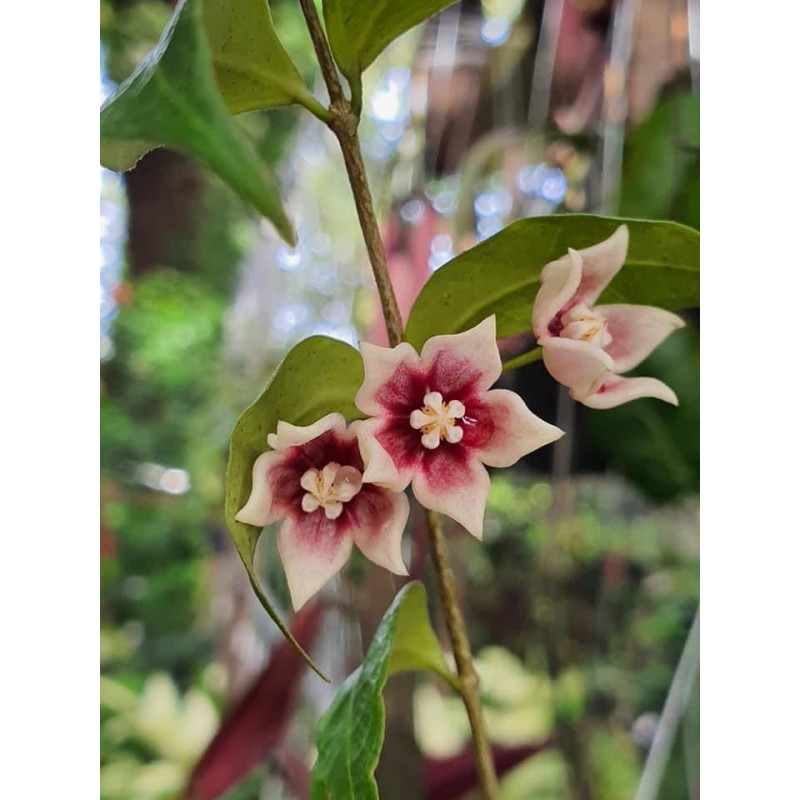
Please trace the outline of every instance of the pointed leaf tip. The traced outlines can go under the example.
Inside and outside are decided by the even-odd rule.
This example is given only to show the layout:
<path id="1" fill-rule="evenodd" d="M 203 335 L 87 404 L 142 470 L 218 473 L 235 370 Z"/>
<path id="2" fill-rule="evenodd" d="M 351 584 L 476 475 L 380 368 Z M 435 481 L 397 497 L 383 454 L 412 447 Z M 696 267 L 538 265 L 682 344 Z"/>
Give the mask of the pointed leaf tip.
<path id="1" fill-rule="evenodd" d="M 294 229 L 282 207 L 277 186 L 263 163 L 231 117 L 215 81 L 212 53 L 203 28 L 202 0 L 181 0 L 156 46 L 110 100 L 103 105 L 100 115 L 101 163 L 109 168 L 123 171 L 134 166 L 137 160 L 151 149 L 161 146 L 174 147 L 196 155 L 227 184 L 274 224 L 280 236 L 293 245 L 296 241 Z"/>
<path id="2" fill-rule="evenodd" d="M 293 643 L 311 668 L 325 680 L 329 680 L 293 638 L 258 582 L 254 565 L 255 550 L 263 529 L 236 520 L 236 516 L 250 495 L 252 487 L 252 470 L 255 460 L 268 449 L 267 435 L 276 431 L 279 420 L 296 425 L 310 425 L 331 412 L 340 412 L 348 421 L 362 416 L 353 404 L 355 392 L 363 381 L 363 364 L 358 352 L 348 344 L 323 336 L 313 336 L 300 342 L 288 353 L 259 397 L 238 419 L 232 432 L 226 477 L 225 516 L 227 525 L 259 601 L 286 638 Z"/>
<path id="3" fill-rule="evenodd" d="M 318 756 L 312 776 L 312 800 L 370 800 L 378 798 L 374 772 L 377 765 L 384 736 L 385 712 L 381 692 L 389 676 L 403 671 L 423 669 L 433 671 L 455 686 L 457 680 L 448 669 L 428 616 L 426 593 L 422 584 L 414 580 L 400 590 L 380 623 L 362 665 L 341 685 L 333 702 L 318 724 L 317 733 Z"/>

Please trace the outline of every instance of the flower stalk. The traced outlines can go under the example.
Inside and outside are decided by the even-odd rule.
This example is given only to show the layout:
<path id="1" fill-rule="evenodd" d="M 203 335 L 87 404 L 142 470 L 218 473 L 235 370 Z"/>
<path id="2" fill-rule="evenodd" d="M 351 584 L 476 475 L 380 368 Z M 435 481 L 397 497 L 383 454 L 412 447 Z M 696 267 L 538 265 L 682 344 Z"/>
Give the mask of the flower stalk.
<path id="1" fill-rule="evenodd" d="M 361 228 L 379 295 L 390 346 L 394 347 L 403 341 L 403 323 L 389 274 L 383 245 L 366 176 L 358 135 L 358 115 L 344 95 L 336 67 L 313 0 L 299 0 L 329 94 L 332 118 L 329 124 L 340 144 Z M 425 510 L 434 566 L 447 627 L 458 671 L 460 693 L 468 714 L 480 783 L 485 800 L 497 800 L 499 794 L 496 774 L 480 702 L 478 677 L 475 669 L 463 619 L 456 597 L 454 576 L 450 565 L 439 513 Z M 359 105 L 360 98 L 354 98 Z"/>

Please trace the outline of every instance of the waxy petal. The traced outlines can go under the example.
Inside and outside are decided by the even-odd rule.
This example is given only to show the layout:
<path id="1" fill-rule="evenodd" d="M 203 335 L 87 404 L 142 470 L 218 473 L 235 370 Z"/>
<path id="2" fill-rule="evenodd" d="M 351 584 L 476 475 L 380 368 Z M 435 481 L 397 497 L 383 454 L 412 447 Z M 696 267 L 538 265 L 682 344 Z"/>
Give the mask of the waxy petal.
<path id="1" fill-rule="evenodd" d="M 417 401 L 415 387 L 410 377 L 419 364 L 419 357 L 411 345 L 404 342 L 393 348 L 382 347 L 361 341 L 359 348 L 364 362 L 365 374 L 364 382 L 356 394 L 354 401 L 357 408 L 365 414 L 372 415 L 380 415 L 399 405 L 405 407 Z"/>
<path id="2" fill-rule="evenodd" d="M 417 499 L 423 507 L 443 513 L 459 523 L 478 539 L 482 539 L 485 508 L 490 486 L 489 473 L 477 458 L 467 456 L 463 448 L 456 450 L 454 446 L 442 446 L 430 452 L 419 471 L 414 474 L 411 487 Z"/>
<path id="3" fill-rule="evenodd" d="M 629 232 L 626 225 L 621 225 L 609 238 L 588 248 L 578 251 L 582 261 L 581 281 L 575 293 L 576 300 L 592 305 L 622 267 L 626 259 L 629 241 Z"/>
<path id="4" fill-rule="evenodd" d="M 543 341 L 543 359 L 545 366 L 554 379 L 569 388 L 574 399 L 581 400 L 595 392 L 603 383 L 616 366 L 613 359 L 601 349 L 589 343 L 577 340 L 549 337 Z"/>
<path id="5" fill-rule="evenodd" d="M 487 441 L 476 449 L 476 453 L 481 462 L 491 467 L 509 467 L 518 461 L 521 457 L 557 440 L 564 435 L 564 431 L 540 419 L 529 410 L 520 396 L 514 392 L 502 389 L 495 389 L 481 395 L 482 406 L 479 414 L 489 418 L 485 421 L 493 426 L 492 434 Z M 479 416 L 478 425 L 483 424 Z"/>
<path id="6" fill-rule="evenodd" d="M 363 487 L 357 498 L 348 508 L 348 521 L 353 523 L 352 536 L 356 545 L 366 557 L 375 563 L 398 575 L 408 575 L 408 570 L 403 561 L 401 544 L 402 536 L 410 511 L 409 501 L 404 493 L 396 493 L 379 487 L 367 485 Z"/>
<path id="7" fill-rule="evenodd" d="M 346 564 L 351 554 L 353 543 L 351 537 L 343 534 L 337 522 L 329 519 L 319 511 L 288 517 L 279 528 L 276 545 L 284 567 L 294 610 L 298 610 L 333 576 Z"/>
<path id="8" fill-rule="evenodd" d="M 268 444 L 274 450 L 284 450 L 294 446 L 302 445 L 316 438 L 327 431 L 332 430 L 339 432 L 344 432 L 346 428 L 346 422 L 342 414 L 334 412 L 327 415 L 311 425 L 307 426 L 298 426 L 279 420 L 277 427 L 277 432 L 268 436 Z"/>
<path id="9" fill-rule="evenodd" d="M 557 314 L 572 298 L 577 290 L 581 280 L 582 260 L 578 251 L 569 248 L 567 255 L 545 265 L 540 276 L 540 288 L 535 298 L 532 313 L 532 321 L 534 336 L 538 339 L 547 335 L 549 324 Z"/>
<path id="10" fill-rule="evenodd" d="M 474 327 L 461 333 L 435 336 L 428 340 L 423 347 L 421 354 L 422 369 L 428 378 L 430 389 L 441 393 L 446 401 L 460 399 L 462 395 L 486 390 L 498 380 L 502 372 L 502 364 L 496 340 L 496 320 L 493 314 Z"/>
<path id="11" fill-rule="evenodd" d="M 598 391 L 582 401 L 584 405 L 596 409 L 609 409 L 638 398 L 651 397 L 656 398 L 677 406 L 678 399 L 673 390 L 661 381 L 650 377 L 634 377 L 628 378 L 615 375 L 607 380 Z"/>
<path id="12" fill-rule="evenodd" d="M 360 452 L 365 465 L 363 476 L 363 482 L 385 487 L 397 492 L 402 492 L 410 483 L 414 465 L 409 465 L 405 468 L 396 464 L 387 451 L 378 441 L 377 434 L 387 426 L 382 418 L 372 418 L 367 420 L 354 422 L 351 426 L 357 433 Z"/>
<path id="13" fill-rule="evenodd" d="M 245 505 L 235 516 L 236 521 L 261 527 L 276 521 L 281 516 L 273 506 L 269 471 L 282 460 L 282 454 L 276 452 L 268 451 L 257 458 L 254 464 L 252 472 L 252 488 L 250 496 Z"/>
<path id="14" fill-rule="evenodd" d="M 605 317 L 612 340 L 604 349 L 614 360 L 616 373 L 624 373 L 640 364 L 668 335 L 685 326 L 684 321 L 674 313 L 655 307 L 635 305 L 615 304 L 594 307 L 596 311 Z"/>

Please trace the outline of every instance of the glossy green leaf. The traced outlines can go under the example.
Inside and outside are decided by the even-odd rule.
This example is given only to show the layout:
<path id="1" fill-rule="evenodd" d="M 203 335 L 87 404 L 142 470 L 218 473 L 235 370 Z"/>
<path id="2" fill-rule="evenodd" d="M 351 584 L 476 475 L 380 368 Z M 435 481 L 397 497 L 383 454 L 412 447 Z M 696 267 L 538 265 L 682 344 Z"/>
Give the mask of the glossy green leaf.
<path id="1" fill-rule="evenodd" d="M 278 39 L 266 0 L 203 0 L 203 13 L 206 32 L 213 56 L 213 62 L 218 86 L 231 114 L 256 109 L 273 108 L 297 102 L 303 103 L 314 102 L 294 64 Z"/>
<path id="2" fill-rule="evenodd" d="M 363 363 L 359 352 L 343 342 L 322 336 L 312 336 L 293 347 L 281 363 L 263 393 L 239 418 L 232 433 L 226 479 L 225 514 L 226 522 L 259 600 L 287 639 L 293 642 L 314 670 L 322 674 L 293 638 L 259 585 L 254 568 L 255 551 L 262 529 L 235 520 L 235 516 L 248 499 L 252 486 L 252 467 L 257 457 L 268 449 L 267 435 L 275 431 L 279 420 L 298 425 L 309 425 L 331 412 L 341 412 L 348 421 L 362 416 L 353 403 L 354 396 L 363 381 Z"/>
<path id="3" fill-rule="evenodd" d="M 430 624 L 424 587 L 420 582 L 410 582 L 403 587 L 384 616 L 361 666 L 341 685 L 333 702 L 318 724 L 316 741 L 318 754 L 312 777 L 312 800 L 368 800 L 379 797 L 374 776 L 384 736 L 385 710 L 381 692 L 389 676 L 404 671 L 421 669 L 433 671 L 455 687 L 458 680 L 446 666 L 441 649 Z"/>
<path id="4" fill-rule="evenodd" d="M 323 9 L 327 32 L 333 54 L 340 68 L 352 86 L 359 84 L 361 74 L 392 41 L 419 23 L 434 15 L 455 1 L 453 0 L 374 0 L 370 3 L 363 0 L 324 0 Z"/>
<path id="5" fill-rule="evenodd" d="M 496 314 L 498 337 L 506 337 L 530 332 L 532 304 L 538 289 L 541 269 L 549 262 L 566 254 L 568 247 L 581 249 L 606 239 L 623 222 L 629 226 L 630 240 L 627 262 L 601 297 L 601 302 L 653 305 L 671 309 L 699 307 L 699 232 L 673 222 L 655 222 L 584 215 L 558 215 L 519 220 L 492 237 L 453 259 L 431 276 L 411 308 L 405 338 L 418 349 L 433 335 L 461 332 L 475 325 L 492 314 Z"/>
<path id="6" fill-rule="evenodd" d="M 215 83 L 211 52 L 203 30 L 201 0 L 182 0 L 156 46 L 130 77 L 103 107 L 100 114 L 101 164 L 119 171 L 130 169 L 147 150 L 164 145 L 182 149 L 199 157 L 231 187 L 273 223 L 286 242 L 295 243 L 294 229 L 282 209 L 277 186 L 250 144 L 236 126 Z"/>

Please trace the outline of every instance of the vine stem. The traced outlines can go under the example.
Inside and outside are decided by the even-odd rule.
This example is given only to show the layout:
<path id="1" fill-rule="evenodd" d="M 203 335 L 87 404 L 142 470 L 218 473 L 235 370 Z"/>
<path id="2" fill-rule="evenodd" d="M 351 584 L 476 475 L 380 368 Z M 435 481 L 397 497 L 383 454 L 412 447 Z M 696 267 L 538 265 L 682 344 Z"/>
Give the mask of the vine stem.
<path id="1" fill-rule="evenodd" d="M 449 635 L 453 648 L 460 684 L 460 693 L 467 712 L 472 733 L 472 741 L 480 783 L 486 800 L 497 800 L 499 793 L 498 781 L 480 702 L 479 681 L 474 665 L 464 622 L 456 596 L 455 579 L 449 560 L 446 541 L 443 532 L 440 514 L 426 509 L 426 514 L 432 557 Z"/>
<path id="2" fill-rule="evenodd" d="M 313 0 L 299 0 L 330 98 L 332 119 L 328 123 L 340 144 L 361 228 L 379 295 L 389 341 L 393 347 L 403 341 L 403 323 L 388 271 L 385 253 L 366 176 L 358 135 L 359 116 L 345 97 L 336 67 Z M 457 601 L 454 575 L 450 564 L 440 516 L 436 512 L 425 510 L 434 566 L 449 636 L 451 641 L 459 678 L 459 691 L 468 714 L 479 779 L 485 800 L 497 800 L 499 791 L 491 750 L 480 703 L 479 684 L 462 615 Z M 360 98 L 354 98 L 355 103 L 360 104 Z"/>

